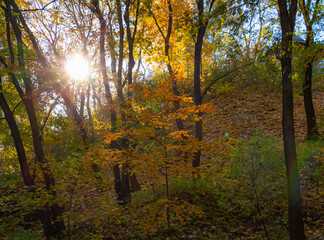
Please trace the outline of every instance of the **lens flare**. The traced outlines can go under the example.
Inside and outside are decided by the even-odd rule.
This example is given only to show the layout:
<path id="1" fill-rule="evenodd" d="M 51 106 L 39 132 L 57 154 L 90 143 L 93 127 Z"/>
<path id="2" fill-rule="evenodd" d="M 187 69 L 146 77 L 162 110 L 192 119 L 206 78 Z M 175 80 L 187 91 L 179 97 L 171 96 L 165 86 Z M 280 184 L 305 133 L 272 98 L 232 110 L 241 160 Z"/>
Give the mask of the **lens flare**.
<path id="1" fill-rule="evenodd" d="M 228 133 L 226 132 L 222 132 L 222 135 L 226 137 L 228 136 Z"/>
<path id="2" fill-rule="evenodd" d="M 72 78 L 79 81 L 88 79 L 89 74 L 89 65 L 86 59 L 80 54 L 77 54 L 73 56 L 66 61 L 65 68 L 67 72 L 70 76 Z"/>

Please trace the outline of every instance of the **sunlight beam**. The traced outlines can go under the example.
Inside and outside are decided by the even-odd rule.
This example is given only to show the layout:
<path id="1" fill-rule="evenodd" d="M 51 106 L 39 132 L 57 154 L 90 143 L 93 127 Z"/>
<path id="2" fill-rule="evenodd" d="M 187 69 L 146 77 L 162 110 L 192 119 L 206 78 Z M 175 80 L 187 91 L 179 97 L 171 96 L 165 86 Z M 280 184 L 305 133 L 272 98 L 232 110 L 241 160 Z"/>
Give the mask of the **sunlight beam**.
<path id="1" fill-rule="evenodd" d="M 78 81 L 83 81 L 87 79 L 89 75 L 89 65 L 86 59 L 80 54 L 76 54 L 69 58 L 67 60 L 65 64 L 65 68 L 70 77 Z"/>

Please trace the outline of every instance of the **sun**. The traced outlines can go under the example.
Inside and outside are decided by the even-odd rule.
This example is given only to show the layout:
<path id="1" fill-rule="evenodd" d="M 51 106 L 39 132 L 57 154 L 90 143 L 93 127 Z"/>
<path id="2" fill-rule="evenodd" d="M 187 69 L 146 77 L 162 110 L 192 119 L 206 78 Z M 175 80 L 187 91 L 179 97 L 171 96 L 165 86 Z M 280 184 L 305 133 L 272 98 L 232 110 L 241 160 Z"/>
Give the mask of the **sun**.
<path id="1" fill-rule="evenodd" d="M 67 72 L 70 76 L 72 78 L 79 81 L 85 80 L 88 78 L 89 74 L 89 66 L 88 62 L 85 58 L 85 57 L 80 54 L 76 54 L 69 58 L 67 60 L 65 64 L 65 68 Z"/>

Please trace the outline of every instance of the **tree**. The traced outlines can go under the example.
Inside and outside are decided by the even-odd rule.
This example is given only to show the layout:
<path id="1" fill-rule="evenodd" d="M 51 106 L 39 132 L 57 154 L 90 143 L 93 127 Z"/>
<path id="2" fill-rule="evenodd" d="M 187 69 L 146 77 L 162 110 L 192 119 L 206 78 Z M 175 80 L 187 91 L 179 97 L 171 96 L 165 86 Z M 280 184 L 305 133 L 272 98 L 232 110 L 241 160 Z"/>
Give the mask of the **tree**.
<path id="1" fill-rule="evenodd" d="M 80 114 L 77 107 L 73 101 L 71 92 L 67 77 L 64 75 L 62 78 L 63 82 L 63 86 L 59 85 L 56 85 L 56 89 L 62 97 L 73 118 L 75 121 L 78 128 L 85 148 L 88 149 L 90 142 L 89 136 L 84 125 L 83 117 Z M 23 27 L 26 32 L 36 54 L 38 62 L 42 67 L 43 74 L 45 79 L 49 82 L 52 77 L 57 76 L 57 74 L 51 64 L 47 59 L 39 46 L 33 33 L 27 24 L 23 15 L 22 15 L 18 5 L 12 0 L 12 5 L 15 12 L 19 13 L 19 19 L 21 22 Z M 97 179 L 101 178 L 96 174 L 100 171 L 97 165 L 93 163 L 92 168 L 95 174 Z"/>
<path id="2" fill-rule="evenodd" d="M 136 3 L 132 1 L 128 0 L 126 0 L 126 4 L 124 18 L 126 25 L 126 31 L 128 47 L 128 68 L 127 77 L 128 89 L 127 93 L 128 103 L 127 105 L 131 107 L 132 106 L 133 92 L 132 94 L 133 74 L 133 69 L 135 65 L 134 52 L 134 44 L 137 31 L 139 17 L 140 7 L 140 0 L 137 0 Z M 137 180 L 135 173 L 131 173 L 129 177 L 132 190 L 131 188 L 132 191 L 136 191 L 140 190 L 140 186 Z M 135 19 L 130 17 L 131 15 L 131 11 L 134 7 L 135 11 Z M 131 22 L 133 22 L 133 31 L 132 33 L 131 26 Z M 132 121 L 129 115 L 128 120 L 128 121 Z M 129 172 L 132 169 L 128 169 Z"/>
<path id="3" fill-rule="evenodd" d="M 170 54 L 170 41 L 174 23 L 174 13 L 172 4 L 171 0 L 167 0 L 167 10 L 168 14 L 167 27 L 166 35 L 163 31 L 163 29 L 160 25 L 157 18 L 152 9 L 153 6 L 150 5 L 148 8 L 161 35 L 164 41 L 164 52 L 166 59 L 167 68 L 169 73 L 169 76 L 172 80 L 173 90 L 174 96 L 175 94 L 175 99 L 173 103 L 174 107 L 174 112 L 179 111 L 180 107 L 179 95 L 180 95 L 177 84 L 176 75 L 176 74 L 171 64 L 172 60 Z M 181 118 L 177 118 L 176 120 L 177 126 L 180 131 L 184 130 L 184 124 Z"/>
<path id="4" fill-rule="evenodd" d="M 99 40 L 100 56 L 100 70 L 103 78 L 103 82 L 105 89 L 105 96 L 109 105 L 111 122 L 111 131 L 115 133 L 117 126 L 117 114 L 114 108 L 115 106 L 110 89 L 109 79 L 106 68 L 105 40 L 107 25 L 101 10 L 100 10 L 98 1 L 92 1 L 90 7 L 90 8 L 96 15 L 99 20 L 100 24 L 100 36 Z M 124 198 L 122 190 L 122 184 L 119 166 L 118 164 L 114 164 L 113 168 L 114 170 L 115 185 L 115 189 L 117 196 L 117 201 L 122 202 Z M 110 144 L 112 149 L 117 149 L 117 144 L 114 139 Z M 115 65 L 114 57 L 112 52 L 112 65 Z"/>
<path id="5" fill-rule="evenodd" d="M 314 4 L 312 0 L 304 1 L 306 0 L 298 0 L 302 12 L 306 28 L 306 35 L 305 52 L 311 55 L 306 57 L 305 68 L 305 73 L 303 85 L 303 89 L 304 105 L 306 114 L 307 128 L 307 139 L 316 139 L 319 135 L 317 127 L 316 117 L 313 103 L 312 92 L 312 75 L 314 60 L 315 55 L 308 52 L 311 51 L 314 46 L 314 36 L 313 25 L 318 19 L 320 15 L 320 0 L 316 0 Z M 311 8 L 313 8 L 313 13 L 311 13 Z"/>
<path id="6" fill-rule="evenodd" d="M 33 85 L 25 65 L 25 56 L 21 31 L 18 24 L 17 17 L 12 13 L 16 6 L 14 1 L 6 0 L 4 9 L 7 22 L 8 20 L 7 29 L 9 26 L 9 21 L 13 29 L 17 42 L 18 54 L 17 52 L 19 70 L 23 72 L 22 78 L 24 85 L 24 91 L 14 73 L 10 75 L 12 81 L 25 107 L 28 117 L 31 129 L 34 149 L 37 161 L 40 165 L 44 178 L 47 191 L 55 198 L 57 194 L 55 190 L 55 181 L 47 160 L 46 161 L 40 134 L 41 134 L 35 107 L 34 104 Z M 65 227 L 63 219 L 59 219 L 62 215 L 62 208 L 55 203 L 51 205 L 51 213 L 55 224 L 51 230 L 49 225 L 44 227 L 47 237 L 61 237 Z M 12 49 L 12 43 L 9 37 L 7 40 L 9 49 Z M 9 69 L 9 67 L 3 60 L 2 63 L 7 70 L 16 70 L 14 69 Z M 10 59 L 15 59 L 12 54 Z M 9 52 L 13 54 L 13 50 Z"/>
<path id="7" fill-rule="evenodd" d="M 282 125 L 284 142 L 285 158 L 288 183 L 288 215 L 290 239 L 295 240 L 301 240 L 305 239 L 304 227 L 302 213 L 302 206 L 299 179 L 297 165 L 297 161 L 294 130 L 293 111 L 293 101 L 292 74 L 292 39 L 295 26 L 297 7 L 297 0 L 288 1 L 284 0 L 278 0 L 279 10 L 279 15 L 282 35 L 281 40 L 282 55 L 281 59 L 282 77 L 282 121 Z"/>
<path id="8" fill-rule="evenodd" d="M 129 0 L 126 0 L 126 4 L 125 13 L 124 17 L 126 25 L 126 31 L 128 46 L 128 71 L 127 75 L 128 87 L 128 96 L 130 99 L 132 95 L 132 91 L 130 90 L 132 86 L 133 80 L 133 69 L 135 64 L 134 55 L 134 44 L 138 23 L 140 3 L 140 0 L 136 0 L 136 5 Z M 130 9 L 133 5 L 136 9 L 136 12 L 133 30 L 133 33 L 131 29 L 130 14 Z M 128 100 L 131 101 L 131 99 Z"/>
<path id="9" fill-rule="evenodd" d="M 226 1 L 204 0 L 187 0 L 178 2 L 171 0 L 86 0 L 26 1 L 0 0 L 0 28 L 4 34 L 0 35 L 0 209 L 0 238 L 14 238 L 20 233 L 42 236 L 41 223 L 48 238 L 59 238 L 65 233 L 68 239 L 109 238 L 113 239 L 172 238 L 263 238 L 287 237 L 281 213 L 286 209 L 285 172 L 282 143 L 250 138 L 253 128 L 260 128 L 277 137 L 277 92 L 261 87 L 257 82 L 279 80 L 279 62 L 272 66 L 273 73 L 267 73 L 269 62 L 259 60 L 270 57 L 274 61 L 274 56 L 262 55 L 271 43 L 269 33 L 273 24 L 273 8 L 265 11 L 274 2 L 253 0 Z M 295 200 L 300 200 L 297 177 L 294 131 L 292 123 L 291 35 L 290 12 L 282 25 L 288 22 L 288 37 L 283 36 L 290 46 L 283 49 L 284 125 L 287 171 L 289 183 L 289 222 L 292 235 L 296 237 L 296 216 Z M 90 74 L 79 79 L 73 78 L 67 63 L 72 54 L 84 56 L 89 64 Z M 137 189 L 132 180 L 135 175 L 140 176 L 141 188 Z M 29 213 L 37 215 L 42 223 L 28 221 Z M 67 229 L 60 234 L 56 225 L 60 219 Z M 49 188 L 44 172 L 56 179 Z M 304 219 L 308 231 L 310 222 L 315 214 Z M 269 115 L 258 114 L 262 106 Z M 289 2 L 290 9 L 295 10 L 295 2 Z M 62 208 L 57 211 L 52 208 L 56 204 Z M 271 194 L 275 188 L 278 194 Z"/>
<path id="10" fill-rule="evenodd" d="M 198 111 L 196 120 L 195 125 L 195 137 L 198 141 L 202 141 L 203 136 L 202 113 L 199 109 L 202 104 L 201 81 L 200 77 L 201 73 L 202 48 L 203 44 L 204 37 L 207 27 L 210 16 L 215 0 L 211 0 L 207 7 L 209 9 L 205 10 L 205 4 L 204 0 L 197 0 L 198 21 L 197 25 L 198 27 L 198 31 L 196 37 L 195 44 L 194 67 L 194 101 Z M 192 166 L 195 168 L 200 166 L 201 149 L 195 153 L 195 156 L 192 162 Z"/>

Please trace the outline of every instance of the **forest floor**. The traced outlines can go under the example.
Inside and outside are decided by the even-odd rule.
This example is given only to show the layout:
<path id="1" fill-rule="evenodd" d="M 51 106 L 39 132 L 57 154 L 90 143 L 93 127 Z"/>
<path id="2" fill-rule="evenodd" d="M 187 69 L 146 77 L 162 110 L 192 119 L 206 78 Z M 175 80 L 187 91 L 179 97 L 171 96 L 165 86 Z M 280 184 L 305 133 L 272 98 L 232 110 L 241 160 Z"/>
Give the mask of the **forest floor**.
<path id="1" fill-rule="evenodd" d="M 204 213 L 202 220 L 190 221 L 178 228 L 172 239 L 284 239 L 288 239 L 288 226 L 287 219 L 285 169 L 282 144 L 282 128 L 281 124 L 282 112 L 281 92 L 277 90 L 272 90 L 253 84 L 233 84 L 225 91 L 210 95 L 205 101 L 214 105 L 214 111 L 203 116 L 204 132 L 204 140 L 211 143 L 210 148 L 204 151 L 201 161 L 205 182 L 193 184 L 188 181 L 178 179 L 170 183 L 171 195 L 200 207 Z M 308 239 L 322 239 L 324 231 L 323 227 L 323 182 L 312 179 L 323 162 L 324 155 L 322 151 L 316 161 L 311 154 L 303 158 L 299 156 L 301 181 L 304 207 L 305 229 Z M 314 146 L 308 146 L 305 140 L 306 132 L 306 119 L 302 94 L 294 93 L 294 109 L 295 133 L 298 150 L 310 153 Z M 313 92 L 313 100 L 319 126 L 319 132 L 323 137 L 324 131 L 324 88 L 318 87 Z M 259 143 L 252 140 L 256 132 L 262 133 Z M 236 159 L 237 154 L 244 154 L 246 158 Z M 259 159 L 253 159 L 253 155 L 264 159 L 269 162 L 263 162 Z M 238 153 L 239 147 L 246 142 L 245 148 Z M 152 239 L 164 239 L 156 235 L 152 235 Z M 239 178 L 233 177 L 233 173 L 238 174 Z M 258 164 L 253 167 L 253 160 Z M 319 172 L 319 176 L 323 177 L 323 173 Z M 309 168 L 304 168 L 304 162 Z M 304 159 L 311 159 L 311 163 Z M 264 231 L 268 231 L 268 238 Z M 252 167 L 249 165 L 252 158 Z M 225 169 L 226 173 L 219 169 Z M 192 125 L 189 129 L 193 131 Z M 254 150 L 253 154 L 248 152 Z M 273 139 L 268 141 L 263 139 Z"/>
<path id="2" fill-rule="evenodd" d="M 224 141 L 224 137 L 241 142 L 249 141 L 256 132 L 261 131 L 264 135 L 278 142 L 282 142 L 283 137 L 282 132 L 282 93 L 277 90 L 269 90 L 256 85 L 249 86 L 244 84 L 232 85 L 228 91 L 216 94 L 208 99 L 215 107 L 215 111 L 211 114 L 206 114 L 204 121 L 204 140 L 211 141 Z M 313 207 L 323 205 L 323 201 L 320 196 L 323 196 L 323 184 L 320 182 L 314 185 L 308 181 L 312 173 L 302 168 L 300 171 L 304 206 L 306 215 L 314 217 L 308 217 L 305 221 L 309 239 L 324 239 L 324 229 L 321 227 L 324 207 Z M 295 134 L 297 147 L 306 144 L 305 140 L 306 134 L 306 116 L 303 101 L 302 93 L 298 94 L 294 93 L 294 112 Z M 313 91 L 313 101 L 317 119 L 319 126 L 319 132 L 323 137 L 324 133 L 324 88 L 319 86 Z M 260 235 L 257 237 L 252 234 L 248 237 L 231 233 L 226 235 L 226 239 L 265 239 L 265 236 Z M 207 153 L 203 164 L 211 165 L 216 163 Z M 257 228 L 248 225 L 242 224 L 243 232 L 251 228 L 253 233 Z M 318 161 L 323 163 L 324 154 L 321 153 Z M 236 222 L 238 226 L 233 228 L 239 232 L 240 223 Z M 323 177 L 323 172 L 318 173 Z M 217 236 L 212 239 L 219 239 Z M 285 236 L 279 239 L 286 239 Z M 223 133 L 227 133 L 225 137 Z M 235 223 L 235 220 L 231 220 Z"/>
<path id="3" fill-rule="evenodd" d="M 229 136 L 237 139 L 241 138 L 245 139 L 253 135 L 255 130 L 260 130 L 264 132 L 266 136 L 282 140 L 282 125 L 281 127 L 282 112 L 281 91 L 272 91 L 268 89 L 263 89 L 258 86 L 249 86 L 241 84 L 236 86 L 232 86 L 230 90 L 213 97 L 210 101 L 215 105 L 216 109 L 215 113 L 207 116 L 205 123 L 205 139 L 212 139 L 216 136 L 222 136 L 222 132 L 227 132 Z M 295 94 L 294 99 L 294 114 L 295 132 L 296 142 L 302 142 L 305 140 L 306 132 L 306 118 L 302 94 Z M 320 123 L 319 131 L 323 136 L 324 130 L 324 89 L 318 88 L 313 91 L 313 101 L 317 119 L 317 123 Z"/>
<path id="4" fill-rule="evenodd" d="M 211 93 L 205 101 L 214 105 L 213 111 L 203 115 L 204 131 L 204 139 L 210 148 L 204 149 L 201 165 L 202 178 L 193 180 L 191 170 L 187 171 L 187 175 L 171 176 L 169 185 L 170 203 L 165 198 L 166 183 L 142 185 L 142 190 L 133 194 L 131 202 L 125 206 L 119 206 L 115 200 L 112 182 L 107 184 L 109 190 L 101 192 L 96 190 L 90 181 L 81 179 L 82 173 L 74 180 L 80 182 L 76 186 L 74 194 L 66 195 L 66 202 L 70 201 L 70 207 L 66 210 L 68 218 L 68 239 L 109 239 L 130 240 L 137 239 L 156 240 L 174 239 L 185 240 L 195 239 L 199 240 L 248 239 L 288 239 L 286 184 L 286 177 L 282 143 L 282 131 L 281 122 L 282 114 L 281 91 L 264 88 L 254 84 L 234 84 L 223 91 L 217 93 Z M 324 187 L 323 180 L 324 152 L 323 143 L 308 144 L 305 140 L 306 132 L 306 120 L 302 95 L 297 92 L 294 96 L 294 106 L 295 132 L 299 156 L 304 211 L 305 231 L 309 240 L 323 240 L 324 227 Z M 0 224 L 0 238 L 25 240 L 36 239 L 44 239 L 40 225 L 31 228 L 27 235 L 25 225 L 8 237 Z M 313 99 L 319 125 L 319 132 L 324 136 L 324 87 L 317 87 L 313 92 Z M 9 223 L 25 222 L 25 215 L 18 217 L 19 210 L 16 217 L 14 213 L 7 218 Z M 170 230 L 168 230 L 166 219 L 166 207 L 170 212 Z M 105 179 L 112 179 L 111 168 L 105 170 Z M 3 193 L 8 194 L 7 186 L 3 185 L 2 189 Z M 187 128 L 194 131 L 188 120 Z M 139 181 L 143 180 L 138 173 Z M 65 179 L 61 179 L 63 187 Z M 186 164 L 191 165 L 191 159 Z M 15 203 L 10 206 L 15 209 Z M 262 132 L 259 136 L 256 132 Z M 12 194 L 11 199 L 16 197 Z"/>

